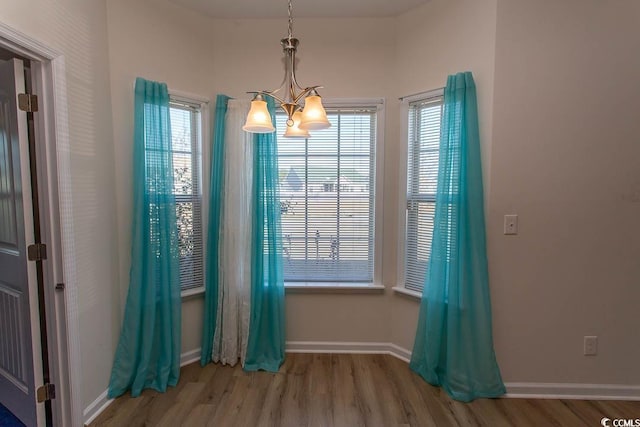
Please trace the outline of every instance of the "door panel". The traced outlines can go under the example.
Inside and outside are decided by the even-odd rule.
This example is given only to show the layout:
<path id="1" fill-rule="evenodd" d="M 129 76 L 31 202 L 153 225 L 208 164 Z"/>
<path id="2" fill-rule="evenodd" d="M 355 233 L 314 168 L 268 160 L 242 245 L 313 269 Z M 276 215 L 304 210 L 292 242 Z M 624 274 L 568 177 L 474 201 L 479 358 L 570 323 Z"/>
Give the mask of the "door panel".
<path id="1" fill-rule="evenodd" d="M 0 244 L 4 249 L 8 250 L 12 249 L 17 250 L 18 239 L 17 236 L 18 231 L 16 227 L 16 198 L 20 196 L 15 190 L 13 178 L 13 163 L 15 159 L 13 155 L 13 148 L 9 141 L 10 135 L 8 135 L 11 121 L 10 114 L 10 100 L 5 92 L 4 88 L 0 88 Z M 5 80 L 4 71 L 2 80 Z"/>
<path id="2" fill-rule="evenodd" d="M 3 376 L 10 381 L 24 393 L 28 393 L 28 368 L 24 366 L 25 358 L 25 350 L 23 341 L 21 338 L 24 334 L 24 323 L 23 302 L 24 294 L 13 289 L 0 281 L 0 313 L 2 313 L 3 323 L 9 327 L 4 328 L 0 337 L 0 346 L 3 350 L 0 356 L 0 368 Z"/>
<path id="3" fill-rule="evenodd" d="M 39 327 L 36 322 L 32 322 L 32 309 L 37 310 L 37 300 L 33 298 L 37 278 L 34 263 L 27 260 L 27 245 L 33 243 L 33 216 L 30 184 L 26 114 L 18 110 L 17 93 L 24 92 L 24 70 L 21 60 L 0 61 L 0 401 L 28 426 L 37 426 L 38 410 L 35 394 L 36 380 L 41 379 L 42 374 L 34 369 L 34 351 L 39 351 Z"/>

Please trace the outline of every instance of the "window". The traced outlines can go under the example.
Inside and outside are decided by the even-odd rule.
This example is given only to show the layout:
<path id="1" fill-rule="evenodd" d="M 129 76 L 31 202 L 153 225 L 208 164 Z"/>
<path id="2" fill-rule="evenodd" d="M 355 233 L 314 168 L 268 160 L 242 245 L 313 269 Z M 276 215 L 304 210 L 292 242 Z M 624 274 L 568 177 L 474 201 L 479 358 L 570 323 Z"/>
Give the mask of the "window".
<path id="1" fill-rule="evenodd" d="M 406 227 L 404 255 L 405 261 L 405 288 L 413 291 L 422 292 L 430 253 L 434 225 L 435 205 L 435 199 L 437 186 L 440 133 L 443 99 L 441 95 L 437 95 L 408 103 L 408 147 L 406 209 Z"/>
<path id="2" fill-rule="evenodd" d="M 279 183 L 282 229 L 284 282 L 346 283 L 372 283 L 374 279 L 374 208 L 376 151 L 378 106 L 358 108 L 326 108 L 332 128 L 312 132 L 312 137 L 308 139 L 279 138 L 278 151 Z M 279 113 L 275 118 L 278 135 L 284 134 L 286 116 Z"/>
<path id="3" fill-rule="evenodd" d="M 180 259 L 180 285 L 183 290 L 203 286 L 203 242 L 202 211 L 201 164 L 201 104 L 176 98 L 172 96 L 170 102 L 170 113 L 174 178 L 174 191 L 176 202 Z"/>

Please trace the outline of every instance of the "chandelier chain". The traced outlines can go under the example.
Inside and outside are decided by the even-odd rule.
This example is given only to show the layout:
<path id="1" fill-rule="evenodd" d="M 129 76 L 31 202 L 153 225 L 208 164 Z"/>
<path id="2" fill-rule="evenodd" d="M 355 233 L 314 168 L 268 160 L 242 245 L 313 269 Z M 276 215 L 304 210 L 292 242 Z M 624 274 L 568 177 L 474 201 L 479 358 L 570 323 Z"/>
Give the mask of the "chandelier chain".
<path id="1" fill-rule="evenodd" d="M 289 0 L 288 3 L 288 38 L 292 38 L 292 29 L 293 25 L 292 12 L 292 0 Z"/>

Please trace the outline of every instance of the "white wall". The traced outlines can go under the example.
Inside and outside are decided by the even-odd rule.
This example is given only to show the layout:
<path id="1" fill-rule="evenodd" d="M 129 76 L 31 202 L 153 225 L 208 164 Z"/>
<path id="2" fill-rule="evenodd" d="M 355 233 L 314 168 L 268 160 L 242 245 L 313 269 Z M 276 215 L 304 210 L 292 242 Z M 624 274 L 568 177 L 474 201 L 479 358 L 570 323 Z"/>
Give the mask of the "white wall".
<path id="1" fill-rule="evenodd" d="M 109 71 L 105 6 L 104 1 L 62 0 L 22 0 L 0 2 L 0 21 L 64 54 L 69 104 L 57 108 L 68 108 L 71 151 L 71 170 L 73 195 L 62 195 L 73 199 L 73 210 L 62 212 L 63 216 L 71 216 L 75 232 L 73 242 L 77 255 L 75 261 L 80 323 L 81 366 L 71 368 L 81 372 L 83 404 L 87 405 L 103 392 L 108 381 L 120 319 L 112 314 L 112 307 L 118 303 L 114 285 L 117 281 L 115 209 L 113 202 L 115 197 Z"/>
<path id="2" fill-rule="evenodd" d="M 552 382 L 618 384 L 638 384 L 640 377 L 637 361 L 640 353 L 635 324 L 640 274 L 640 228 L 637 223 L 640 211 L 640 123 L 636 117 L 640 107 L 640 86 L 636 80 L 640 70 L 640 58 L 629 53 L 639 51 L 640 34 L 637 30 L 640 5 L 632 1 L 612 3 L 573 1 L 555 2 L 501 1 L 497 2 L 432 2 L 398 19 L 398 64 L 402 95 L 439 86 L 448 73 L 466 69 L 472 70 L 477 81 L 486 195 L 487 231 L 496 352 L 505 382 Z M 411 349 L 419 305 L 410 299 L 399 297 L 392 307 L 392 336 L 398 345 Z M 503 214 L 519 214 L 520 234 L 512 237 L 502 235 Z M 598 357 L 585 357 L 582 353 L 583 335 L 598 335 L 600 345 Z"/>
<path id="3" fill-rule="evenodd" d="M 526 1 L 445 2 L 435 0 L 398 19 L 398 73 L 402 95 L 439 86 L 447 74 L 466 69 L 473 71 L 477 83 L 486 195 L 488 249 L 496 352 L 505 382 L 532 382 L 618 384 L 638 384 L 640 347 L 636 332 L 640 271 L 640 226 L 640 121 L 636 120 L 640 106 L 640 58 L 630 53 L 640 51 L 640 34 L 636 28 L 640 15 L 640 4 L 633 1 L 607 2 L 573 0 L 532 2 Z M 418 311 L 418 302 L 400 297 L 392 305 L 392 337 L 398 345 L 411 349 Z M 582 355 L 583 335 L 599 335 L 599 354 L 595 358 Z M 519 236 L 503 236 L 503 214 L 519 214 Z"/>
<path id="4" fill-rule="evenodd" d="M 490 272 L 492 283 L 496 350 L 505 380 L 514 381 L 640 384 L 640 341 L 638 337 L 638 302 L 640 298 L 640 136 L 640 55 L 640 3 L 632 0 L 609 2 L 590 0 L 502 1 L 498 2 L 491 188 L 488 222 Z M 502 236 L 502 216 L 510 212 L 519 214 L 519 236 Z M 583 335 L 599 335 L 599 354 L 595 358 L 582 355 Z"/>
<path id="5" fill-rule="evenodd" d="M 469 71 L 473 73 L 477 88 L 480 132 L 486 202 L 490 191 L 489 173 L 491 164 L 493 94 L 497 0 L 460 0 L 456 1 L 440 0 L 431 0 L 424 5 L 397 18 L 396 25 L 396 98 L 445 86 L 448 75 L 463 71 Z M 399 295 L 392 300 L 391 313 L 392 336 L 394 343 L 404 348 L 412 349 L 418 314 L 419 301 L 415 298 Z M 399 177 L 398 168 L 403 159 L 398 156 L 399 149 L 393 149 L 394 157 L 387 159 L 387 185 L 396 191 L 387 192 L 395 196 L 405 189 L 400 187 L 405 178 Z M 388 255 L 395 262 L 389 267 L 393 269 L 386 277 L 396 278 L 398 265 L 396 252 L 397 228 L 394 228 L 393 238 L 389 239 L 386 248 Z M 390 197 L 385 202 L 398 207 L 398 199 Z M 393 212 L 393 219 L 386 222 L 393 224 L 397 222 L 398 209 Z M 404 141 L 395 140 L 394 144 L 403 144 Z"/>

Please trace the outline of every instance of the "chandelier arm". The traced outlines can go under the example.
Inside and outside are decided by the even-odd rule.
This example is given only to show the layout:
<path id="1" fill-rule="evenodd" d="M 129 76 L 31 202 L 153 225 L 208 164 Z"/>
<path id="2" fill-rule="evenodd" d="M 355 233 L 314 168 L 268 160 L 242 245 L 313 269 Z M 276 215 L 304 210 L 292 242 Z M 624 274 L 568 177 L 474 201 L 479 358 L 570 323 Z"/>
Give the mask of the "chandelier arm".
<path id="1" fill-rule="evenodd" d="M 286 55 L 287 67 L 285 67 L 285 78 L 287 86 L 286 88 L 288 92 L 287 99 L 294 101 L 296 97 L 295 91 L 297 84 L 295 74 L 295 48 L 291 49 L 286 49 Z"/>
<path id="2" fill-rule="evenodd" d="M 284 100 L 283 99 L 276 96 L 275 94 L 276 94 L 282 91 L 286 86 L 286 84 L 284 83 L 281 85 L 276 89 L 269 91 L 262 91 L 261 93 L 271 96 L 275 99 L 276 99 L 280 102 L 284 102 Z"/>
<path id="3" fill-rule="evenodd" d="M 287 75 L 286 70 L 282 81 L 280 85 L 275 89 L 270 91 L 270 93 L 276 93 L 280 91 L 287 86 Z"/>
<path id="4" fill-rule="evenodd" d="M 313 87 L 308 87 L 303 89 L 301 93 L 295 98 L 295 102 L 298 103 L 298 101 L 304 97 L 308 94 L 316 90 L 317 89 L 324 87 L 322 86 L 311 86 Z"/>
<path id="5" fill-rule="evenodd" d="M 297 81 L 296 75 L 296 71 L 295 56 L 296 50 L 292 50 L 290 54 L 290 65 L 291 75 L 292 87 L 298 88 L 300 90 L 304 90 L 304 89 Z M 297 100 L 296 96 L 295 95 L 292 89 L 292 98 Z"/>
<path id="6" fill-rule="evenodd" d="M 281 104 L 285 103 L 285 101 L 279 97 L 275 95 L 274 91 L 271 92 L 267 91 L 258 91 L 254 92 L 246 92 L 248 93 L 252 93 L 269 96 L 276 100 Z M 280 90 L 280 87 L 279 89 L 276 90 Z"/>
<path id="7" fill-rule="evenodd" d="M 284 81 L 278 88 L 270 91 L 252 92 L 246 92 L 249 93 L 259 93 L 273 95 L 284 91 L 288 91 L 291 95 L 291 99 L 295 102 L 301 97 L 295 95 L 292 90 L 292 85 L 288 85 Z M 303 91 L 309 88 L 303 88 L 295 84 L 294 87 L 302 91 Z M 272 96 L 282 102 L 285 102 L 280 97 Z M 320 88 L 323 86 L 317 86 L 313 88 Z"/>
<path id="8" fill-rule="evenodd" d="M 297 83 L 295 75 L 295 54 L 298 40 L 293 38 L 286 38 L 281 40 L 281 45 L 283 46 L 283 50 L 285 54 L 284 63 L 285 65 L 284 76 L 279 86 L 269 92 L 273 94 L 282 92 L 284 99 L 293 101 L 296 97 L 296 89 L 303 90 L 303 88 Z"/>

